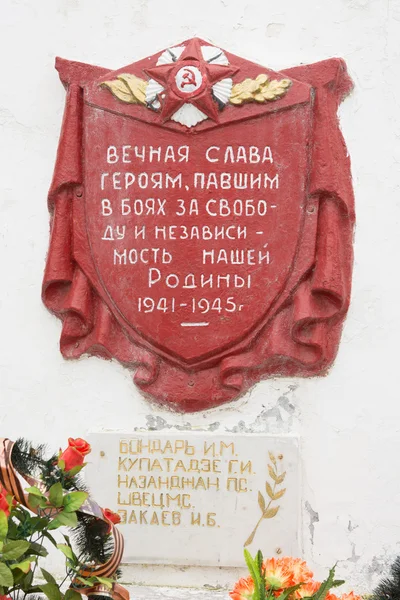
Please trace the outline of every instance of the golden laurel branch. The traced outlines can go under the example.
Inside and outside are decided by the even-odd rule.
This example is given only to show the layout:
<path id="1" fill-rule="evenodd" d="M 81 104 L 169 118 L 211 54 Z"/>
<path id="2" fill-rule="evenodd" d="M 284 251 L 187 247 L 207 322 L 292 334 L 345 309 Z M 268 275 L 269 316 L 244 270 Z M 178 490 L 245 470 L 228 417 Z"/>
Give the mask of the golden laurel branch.
<path id="1" fill-rule="evenodd" d="M 234 85 L 232 89 L 229 101 L 232 105 L 238 106 L 244 103 L 253 102 L 261 103 L 274 101 L 280 98 L 286 94 L 292 82 L 288 79 L 276 80 L 270 80 L 266 74 L 260 74 L 254 79 L 247 78 L 243 81 Z M 100 86 L 108 89 L 116 98 L 124 103 L 146 105 L 146 90 L 148 82 L 139 78 L 132 74 L 120 74 L 113 80 L 102 82 Z"/>
<path id="2" fill-rule="evenodd" d="M 268 505 L 263 495 L 259 490 L 258 495 L 258 502 L 261 512 L 261 516 L 252 532 L 244 544 L 245 547 L 251 544 L 254 538 L 258 528 L 263 519 L 270 519 L 275 517 L 279 511 L 280 505 L 272 506 L 273 503 L 282 498 L 286 491 L 286 488 L 278 489 L 284 481 L 287 472 L 278 473 L 278 466 L 277 459 L 273 453 L 269 452 L 269 457 L 272 464 L 268 464 L 268 472 L 273 483 L 272 487 L 268 481 L 266 481 L 266 492 L 269 498 Z M 283 459 L 283 455 L 278 455 L 279 460 Z"/>
<path id="3" fill-rule="evenodd" d="M 254 79 L 248 78 L 241 82 L 234 85 L 232 89 L 231 95 L 229 100 L 232 105 L 240 105 L 249 102 L 256 102 L 261 103 L 273 101 L 285 95 L 292 82 L 288 79 L 276 80 L 270 80 L 266 74 L 260 74 Z"/>
<path id="4" fill-rule="evenodd" d="M 115 97 L 123 102 L 131 104 L 137 104 L 146 105 L 146 90 L 148 82 L 139 78 L 132 74 L 121 74 L 114 80 L 101 82 L 100 87 L 106 87 Z"/>

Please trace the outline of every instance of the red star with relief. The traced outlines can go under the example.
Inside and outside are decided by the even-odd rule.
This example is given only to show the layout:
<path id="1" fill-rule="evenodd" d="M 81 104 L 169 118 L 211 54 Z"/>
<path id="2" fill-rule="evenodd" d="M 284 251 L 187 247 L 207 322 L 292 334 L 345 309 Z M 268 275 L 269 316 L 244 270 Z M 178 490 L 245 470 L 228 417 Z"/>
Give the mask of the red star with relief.
<path id="1" fill-rule="evenodd" d="M 160 65 L 149 69 L 145 69 L 145 73 L 165 88 L 165 95 L 160 116 L 163 122 L 169 119 L 182 105 L 189 103 L 195 106 L 209 118 L 218 122 L 218 106 L 212 95 L 212 86 L 219 81 L 235 74 L 240 69 L 233 65 L 227 65 L 213 64 L 204 60 L 199 39 L 194 38 L 187 45 L 179 58 L 170 64 Z"/>

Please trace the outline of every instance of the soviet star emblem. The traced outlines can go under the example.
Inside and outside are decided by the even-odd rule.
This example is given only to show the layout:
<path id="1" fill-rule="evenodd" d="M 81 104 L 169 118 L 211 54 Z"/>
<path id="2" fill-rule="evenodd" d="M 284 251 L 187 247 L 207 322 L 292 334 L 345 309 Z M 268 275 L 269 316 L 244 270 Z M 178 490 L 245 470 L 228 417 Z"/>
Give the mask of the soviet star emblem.
<path id="1" fill-rule="evenodd" d="M 171 63 L 164 64 L 163 60 L 156 67 L 145 70 L 146 74 L 164 89 L 158 91 L 158 96 L 161 91 L 165 91 L 161 108 L 160 117 L 163 121 L 168 120 L 181 109 L 188 105 L 198 110 L 188 109 L 192 113 L 197 113 L 198 118 L 209 118 L 218 122 L 218 88 L 232 87 L 232 77 L 239 69 L 235 65 L 221 64 L 220 58 L 225 63 L 222 51 L 214 48 L 214 54 L 206 60 L 202 48 L 198 39 L 192 39 L 179 55 L 175 54 L 176 50 L 182 50 L 177 48 L 170 50 Z M 221 87 L 215 84 L 222 83 Z M 216 93 L 213 91 L 216 85 Z"/>
<path id="2" fill-rule="evenodd" d="M 98 84 L 100 88 L 106 88 L 120 101 L 126 104 L 141 105 L 157 114 L 156 123 L 163 125 L 170 120 L 189 129 L 208 119 L 217 124 L 221 123 L 220 115 L 226 106 L 237 107 L 247 103 L 263 104 L 273 102 L 285 96 L 292 82 L 288 79 L 275 80 L 265 73 L 260 73 L 254 78 L 248 77 L 234 84 L 233 78 L 241 69 L 236 64 L 231 64 L 226 53 L 221 49 L 194 37 L 181 45 L 166 48 L 157 58 L 155 65 L 142 67 L 141 73 L 145 74 L 146 80 L 129 70 L 118 72 L 114 79 L 101 80 Z"/>

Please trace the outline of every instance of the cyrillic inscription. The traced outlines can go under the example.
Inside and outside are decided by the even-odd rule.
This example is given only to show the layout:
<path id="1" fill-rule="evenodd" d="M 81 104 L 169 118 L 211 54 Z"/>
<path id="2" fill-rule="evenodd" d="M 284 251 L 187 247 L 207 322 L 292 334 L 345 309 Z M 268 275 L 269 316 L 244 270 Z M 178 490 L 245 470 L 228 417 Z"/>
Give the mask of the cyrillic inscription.
<path id="1" fill-rule="evenodd" d="M 287 553 L 295 553 L 297 541 L 297 517 L 299 497 L 297 442 L 295 438 L 280 438 L 263 435 L 213 435 L 196 433 L 166 434 L 153 432 L 134 435 L 94 434 L 91 439 L 95 464 L 88 468 L 89 483 L 101 502 L 119 513 L 127 547 L 126 561 L 177 564 L 210 564 L 232 566 L 241 565 L 243 548 L 252 534 L 254 548 L 262 546 L 265 551 L 274 554 L 277 548 Z M 285 480 L 285 492 L 276 493 L 277 501 L 268 496 L 275 484 L 271 477 L 271 469 L 278 481 Z M 266 518 L 254 529 L 260 518 L 259 494 L 266 497 Z"/>

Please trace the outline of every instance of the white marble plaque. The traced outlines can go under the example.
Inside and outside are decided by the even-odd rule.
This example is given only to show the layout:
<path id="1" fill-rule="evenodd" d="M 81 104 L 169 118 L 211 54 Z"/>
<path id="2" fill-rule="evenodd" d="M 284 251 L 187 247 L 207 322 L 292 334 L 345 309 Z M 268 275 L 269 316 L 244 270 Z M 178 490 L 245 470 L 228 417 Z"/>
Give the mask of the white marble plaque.
<path id="1" fill-rule="evenodd" d="M 92 452 L 86 473 L 92 496 L 102 505 L 119 513 L 122 519 L 120 527 L 125 537 L 125 563 L 221 566 L 243 566 L 243 550 L 246 544 L 251 552 L 261 549 L 265 555 L 298 555 L 298 529 L 300 505 L 300 483 L 298 441 L 295 437 L 258 434 L 219 434 L 200 432 L 145 432 L 132 434 L 108 433 L 93 433 L 90 437 Z"/>

